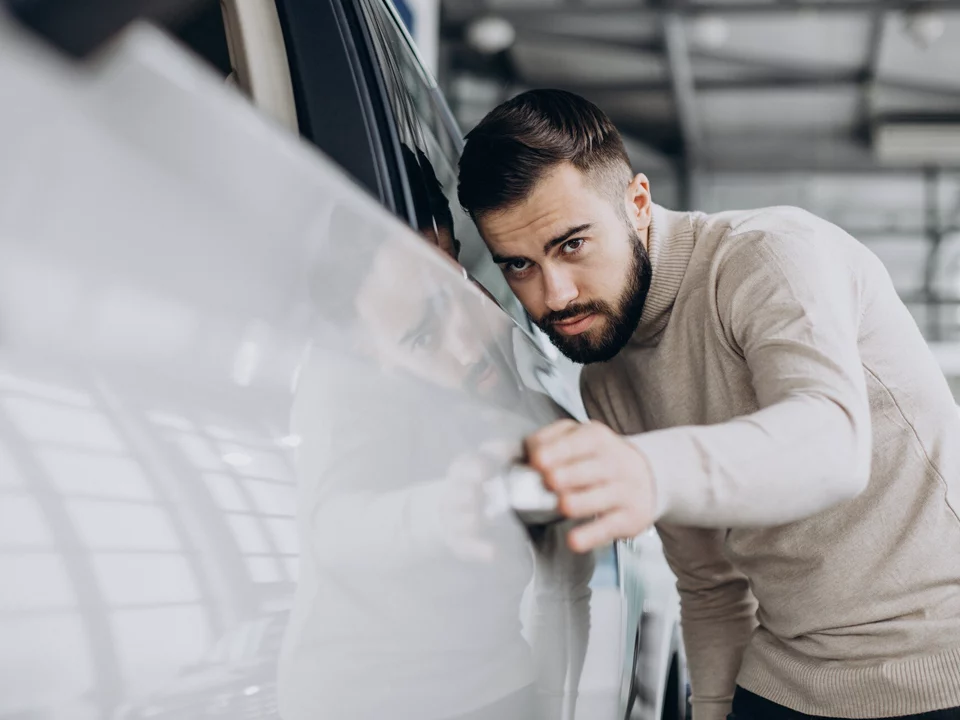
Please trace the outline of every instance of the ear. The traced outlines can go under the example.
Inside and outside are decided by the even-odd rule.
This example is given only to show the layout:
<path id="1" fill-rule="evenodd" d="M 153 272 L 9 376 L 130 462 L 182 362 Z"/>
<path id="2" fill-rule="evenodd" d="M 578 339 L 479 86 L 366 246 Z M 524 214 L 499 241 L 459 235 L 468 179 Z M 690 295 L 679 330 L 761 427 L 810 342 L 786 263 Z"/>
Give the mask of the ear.
<path id="1" fill-rule="evenodd" d="M 649 179 L 641 173 L 636 175 L 627 187 L 625 198 L 626 208 L 628 220 L 641 235 L 645 234 L 651 223 L 652 204 Z"/>

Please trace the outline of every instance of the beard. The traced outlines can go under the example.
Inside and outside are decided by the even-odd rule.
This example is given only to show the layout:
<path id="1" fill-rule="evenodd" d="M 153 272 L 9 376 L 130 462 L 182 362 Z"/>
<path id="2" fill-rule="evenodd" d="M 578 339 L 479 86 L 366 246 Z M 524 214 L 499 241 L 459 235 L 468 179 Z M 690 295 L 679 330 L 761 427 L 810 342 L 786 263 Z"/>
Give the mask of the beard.
<path id="1" fill-rule="evenodd" d="M 648 254 L 639 235 L 631 228 L 634 252 L 626 286 L 614 305 L 601 300 L 595 300 L 571 305 L 560 311 L 549 313 L 535 322 L 562 354 L 576 363 L 587 364 L 609 361 L 614 358 L 627 343 L 639 325 L 652 279 L 652 268 Z M 561 334 L 553 324 L 587 314 L 594 314 L 607 320 L 598 330 L 593 327 L 578 335 L 570 336 Z"/>

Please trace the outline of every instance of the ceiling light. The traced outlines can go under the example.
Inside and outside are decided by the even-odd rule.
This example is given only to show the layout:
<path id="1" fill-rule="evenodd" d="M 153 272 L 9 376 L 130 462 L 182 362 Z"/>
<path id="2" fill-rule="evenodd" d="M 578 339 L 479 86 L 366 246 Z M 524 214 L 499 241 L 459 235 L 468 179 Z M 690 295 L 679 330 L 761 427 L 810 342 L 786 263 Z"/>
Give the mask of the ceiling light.
<path id="1" fill-rule="evenodd" d="M 488 16 L 473 21 L 467 29 L 466 38 L 469 45 L 479 52 L 486 54 L 495 54 L 506 50 L 514 43 L 516 36 L 516 31 L 512 24 L 504 18 L 495 16 Z"/>
<path id="2" fill-rule="evenodd" d="M 695 18 L 692 22 L 692 37 L 695 43 L 704 48 L 714 50 L 723 46 L 729 38 L 729 25 L 723 18 L 715 15 L 703 15 Z"/>
<path id="3" fill-rule="evenodd" d="M 927 49 L 935 43 L 943 36 L 946 26 L 945 20 L 940 13 L 929 10 L 917 10 L 905 14 L 904 18 L 906 30 L 916 44 L 923 49 Z"/>

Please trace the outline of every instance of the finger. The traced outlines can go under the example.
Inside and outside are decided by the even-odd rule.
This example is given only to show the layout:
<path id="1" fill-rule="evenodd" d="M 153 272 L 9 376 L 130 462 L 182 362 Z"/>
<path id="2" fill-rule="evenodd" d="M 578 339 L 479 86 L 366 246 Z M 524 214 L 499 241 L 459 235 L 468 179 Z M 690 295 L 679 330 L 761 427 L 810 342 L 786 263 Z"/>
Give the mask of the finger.
<path id="1" fill-rule="evenodd" d="M 530 458 L 536 456 L 540 449 L 565 437 L 576 430 L 581 424 L 571 420 L 561 420 L 539 430 L 526 438 L 523 442 L 523 450 L 525 459 L 529 464 Z"/>
<path id="2" fill-rule="evenodd" d="M 619 511 L 621 501 L 621 486 L 614 484 L 601 484 L 579 492 L 568 492 L 560 495 L 559 499 L 558 508 L 563 515 L 570 518 L 587 518 Z"/>
<path id="3" fill-rule="evenodd" d="M 600 438 L 596 429 L 589 425 L 581 425 L 564 435 L 544 444 L 535 449 L 528 459 L 531 466 L 545 474 L 567 465 L 596 456 L 600 443 Z"/>
<path id="4" fill-rule="evenodd" d="M 592 522 L 584 524 L 570 531 L 568 535 L 568 545 L 575 552 L 584 553 L 606 545 L 623 536 L 626 531 L 627 521 L 623 513 L 619 512 L 613 512 L 602 516 Z"/>
<path id="5" fill-rule="evenodd" d="M 565 464 L 557 466 L 549 466 L 544 470 L 540 470 L 545 487 L 557 493 L 584 490 L 595 486 L 607 484 L 611 479 L 607 471 L 607 465 L 602 458 L 591 456 L 591 457 L 572 459 Z"/>
<path id="6" fill-rule="evenodd" d="M 564 436 L 572 430 L 576 430 L 581 425 L 575 420 L 558 420 L 556 422 L 541 428 L 527 437 L 526 442 L 536 445 Z"/>

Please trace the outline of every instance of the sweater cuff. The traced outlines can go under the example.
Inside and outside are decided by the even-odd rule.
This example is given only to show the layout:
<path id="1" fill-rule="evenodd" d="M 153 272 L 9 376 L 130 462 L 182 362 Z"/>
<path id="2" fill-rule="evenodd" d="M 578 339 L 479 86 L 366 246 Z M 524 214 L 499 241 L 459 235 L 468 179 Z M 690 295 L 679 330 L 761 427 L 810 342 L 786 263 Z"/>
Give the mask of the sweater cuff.
<path id="1" fill-rule="evenodd" d="M 676 439 L 671 433 L 661 431 L 626 437 L 629 443 L 643 455 L 651 475 L 655 491 L 656 505 L 655 516 L 656 522 L 668 515 L 674 515 L 695 487 L 698 475 L 702 475 L 703 471 L 698 460 L 677 446 Z"/>

